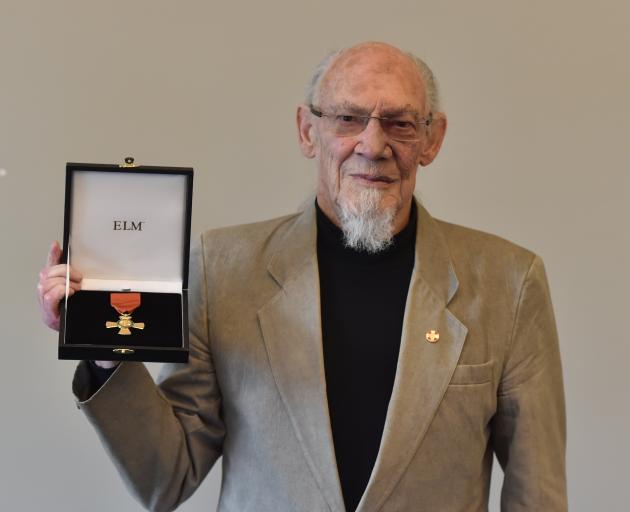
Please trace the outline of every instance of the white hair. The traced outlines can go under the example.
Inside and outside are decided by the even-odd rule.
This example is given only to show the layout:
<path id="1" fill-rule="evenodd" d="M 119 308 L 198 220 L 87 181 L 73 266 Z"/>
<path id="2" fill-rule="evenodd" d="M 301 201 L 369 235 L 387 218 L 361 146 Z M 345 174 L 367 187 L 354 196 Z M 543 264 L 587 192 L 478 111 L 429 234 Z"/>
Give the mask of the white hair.
<path id="1" fill-rule="evenodd" d="M 426 98 L 426 107 L 428 111 L 433 113 L 442 112 L 440 96 L 437 81 L 431 69 L 425 61 L 410 52 L 403 52 L 416 66 L 424 82 Z M 306 90 L 306 103 L 313 106 L 319 99 L 319 90 L 322 79 L 334 61 L 344 53 L 354 47 L 348 47 L 329 53 L 316 67 Z"/>
<path id="2" fill-rule="evenodd" d="M 394 234 L 393 230 L 394 218 L 396 214 L 396 207 L 391 207 L 383 210 L 379 207 L 381 199 L 381 191 L 371 188 L 362 188 L 357 191 L 357 199 L 350 204 L 346 201 L 340 201 L 337 205 L 340 226 L 344 236 L 344 242 L 346 246 L 356 250 L 363 251 L 374 254 L 382 251 L 392 246 Z"/>

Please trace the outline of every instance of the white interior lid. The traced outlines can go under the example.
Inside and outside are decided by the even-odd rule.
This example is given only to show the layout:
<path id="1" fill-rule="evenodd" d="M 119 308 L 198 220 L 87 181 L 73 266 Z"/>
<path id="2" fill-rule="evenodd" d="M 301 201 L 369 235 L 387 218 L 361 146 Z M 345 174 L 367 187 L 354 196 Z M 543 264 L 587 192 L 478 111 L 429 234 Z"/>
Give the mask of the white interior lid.
<path id="1" fill-rule="evenodd" d="M 130 289 L 140 291 L 162 291 L 181 290 L 183 279 L 183 265 L 187 196 L 187 176 L 179 174 L 159 174 L 128 172 L 73 171 L 72 199 L 68 256 L 72 266 L 78 269 L 83 275 L 82 289 L 102 289 L 107 290 Z"/>

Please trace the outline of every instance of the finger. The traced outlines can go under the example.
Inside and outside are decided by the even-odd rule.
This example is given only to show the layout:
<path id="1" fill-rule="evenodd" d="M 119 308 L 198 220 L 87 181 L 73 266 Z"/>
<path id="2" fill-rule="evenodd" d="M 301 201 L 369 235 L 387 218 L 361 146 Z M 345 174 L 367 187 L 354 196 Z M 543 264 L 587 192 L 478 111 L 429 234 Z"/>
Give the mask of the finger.
<path id="1" fill-rule="evenodd" d="M 47 258 L 46 267 L 50 267 L 59 263 L 61 256 L 62 251 L 59 244 L 56 240 L 51 246 Z"/>
<path id="2" fill-rule="evenodd" d="M 64 264 L 58 264 L 53 266 L 43 269 L 40 274 L 40 278 L 47 279 L 45 278 L 61 277 L 65 277 L 68 271 L 68 265 Z M 83 277 L 81 273 L 76 269 L 71 266 L 69 268 L 69 276 L 71 281 L 80 282 Z"/>
<path id="3" fill-rule="evenodd" d="M 59 304 L 61 300 L 65 298 L 66 293 L 66 289 L 65 284 L 57 284 L 50 289 L 46 293 L 42 294 L 42 301 L 43 307 L 45 311 L 54 313 L 58 312 L 59 308 Z M 69 287 L 68 292 L 68 297 L 72 296 L 76 291 L 75 289 Z"/>
<path id="4" fill-rule="evenodd" d="M 40 281 L 37 287 L 39 294 L 43 296 L 45 294 L 53 288 L 54 286 L 61 285 L 65 287 L 66 281 L 64 277 L 54 277 L 52 278 L 48 278 Z M 74 291 L 78 291 L 82 288 L 80 282 L 69 281 L 69 289 Z"/>
<path id="5" fill-rule="evenodd" d="M 42 309 L 41 307 L 43 321 L 48 327 L 59 332 L 60 326 L 60 302 L 65 293 L 65 289 L 59 289 L 55 288 L 43 296 L 42 303 Z M 68 296 L 72 296 L 75 290 L 69 289 Z"/>
<path id="6" fill-rule="evenodd" d="M 45 295 L 55 286 L 65 286 L 65 279 L 60 277 L 55 278 L 45 279 L 40 279 L 37 285 L 37 289 L 38 297 L 40 305 L 43 305 L 43 300 Z"/>
<path id="7" fill-rule="evenodd" d="M 61 299 L 65 297 L 65 285 L 57 285 L 42 295 L 42 308 L 44 319 L 58 319 L 59 315 L 59 304 Z"/>
<path id="8" fill-rule="evenodd" d="M 43 278 L 40 272 L 40 280 L 37 285 L 37 293 L 38 301 L 41 307 L 44 308 L 44 296 L 55 287 L 60 286 L 65 289 L 66 285 L 66 281 L 65 277 Z M 72 296 L 77 291 L 81 290 L 81 282 L 69 281 L 68 284 L 68 297 Z"/>

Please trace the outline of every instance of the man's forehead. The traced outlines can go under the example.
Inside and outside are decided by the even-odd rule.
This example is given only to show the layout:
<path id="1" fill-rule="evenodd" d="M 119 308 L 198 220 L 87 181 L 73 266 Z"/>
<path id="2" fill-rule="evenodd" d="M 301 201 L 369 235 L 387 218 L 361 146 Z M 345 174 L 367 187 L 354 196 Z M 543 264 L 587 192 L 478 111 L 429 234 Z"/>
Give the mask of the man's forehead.
<path id="1" fill-rule="evenodd" d="M 424 86 L 422 77 L 413 60 L 397 49 L 386 45 L 361 45 L 361 46 L 347 50 L 331 63 L 320 84 L 320 98 L 341 101 L 353 101 L 360 106 L 362 97 L 368 98 L 376 93 L 382 93 L 385 103 L 391 103 L 388 107 L 397 108 L 409 107 L 410 100 L 414 100 L 411 108 L 415 109 L 419 101 L 423 101 L 424 95 Z"/>

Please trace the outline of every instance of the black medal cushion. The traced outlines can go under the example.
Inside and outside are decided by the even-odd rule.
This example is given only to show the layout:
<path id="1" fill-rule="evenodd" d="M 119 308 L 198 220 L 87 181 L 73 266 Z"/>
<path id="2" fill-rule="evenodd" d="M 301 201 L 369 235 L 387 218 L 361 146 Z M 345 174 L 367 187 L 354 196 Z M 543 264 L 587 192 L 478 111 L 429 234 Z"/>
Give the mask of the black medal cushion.
<path id="1" fill-rule="evenodd" d="M 69 298 L 65 322 L 65 344 L 107 345 L 157 347 L 180 347 L 182 343 L 182 295 L 175 293 L 141 293 L 141 304 L 131 314 L 131 321 L 145 325 L 142 329 L 131 326 L 129 335 L 118 334 L 121 329 L 117 327 L 106 327 L 107 322 L 117 323 L 121 315 L 111 306 L 110 298 L 111 292 L 99 291 L 79 291 Z"/>

